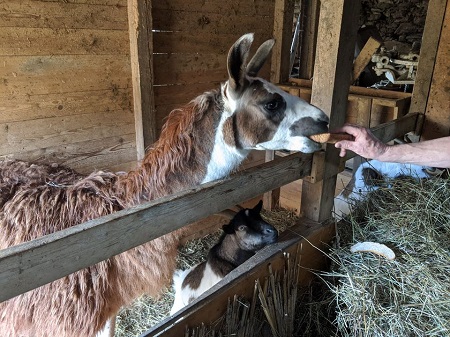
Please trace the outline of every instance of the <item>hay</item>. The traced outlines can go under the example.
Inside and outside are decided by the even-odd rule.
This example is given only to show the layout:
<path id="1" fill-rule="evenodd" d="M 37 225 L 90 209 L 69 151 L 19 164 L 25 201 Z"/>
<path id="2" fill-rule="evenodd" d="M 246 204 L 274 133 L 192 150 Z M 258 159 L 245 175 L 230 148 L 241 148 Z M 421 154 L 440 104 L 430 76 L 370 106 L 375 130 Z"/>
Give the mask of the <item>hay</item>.
<path id="1" fill-rule="evenodd" d="M 340 247 L 333 249 L 330 256 L 334 264 L 331 272 L 322 274 L 334 295 L 333 304 L 336 308 L 335 322 L 340 336 L 431 336 L 450 336 L 450 180 L 446 179 L 415 180 L 411 179 L 402 179 L 391 182 L 392 188 L 384 187 L 372 193 L 352 212 L 338 232 L 340 236 Z M 391 261 L 370 253 L 351 254 L 349 248 L 354 242 L 373 241 L 383 243 L 395 251 L 397 258 Z"/>
<path id="2" fill-rule="evenodd" d="M 129 307 L 121 309 L 117 316 L 116 325 L 115 337 L 129 337 L 138 336 L 158 323 L 168 316 L 173 303 L 174 295 L 173 289 L 171 288 L 165 291 L 160 299 L 153 299 L 147 296 L 143 296 L 132 303 Z M 177 268 L 183 270 L 203 261 L 206 257 L 209 250 L 217 241 L 223 231 L 219 230 L 216 233 L 209 234 L 202 238 L 193 240 L 188 242 L 183 246 L 179 248 L 179 253 L 177 259 Z M 291 211 L 280 209 L 271 212 L 263 210 L 261 214 L 263 218 L 274 226 L 281 232 L 294 225 L 299 218 Z M 197 333 L 205 335 L 210 332 L 200 327 Z"/>

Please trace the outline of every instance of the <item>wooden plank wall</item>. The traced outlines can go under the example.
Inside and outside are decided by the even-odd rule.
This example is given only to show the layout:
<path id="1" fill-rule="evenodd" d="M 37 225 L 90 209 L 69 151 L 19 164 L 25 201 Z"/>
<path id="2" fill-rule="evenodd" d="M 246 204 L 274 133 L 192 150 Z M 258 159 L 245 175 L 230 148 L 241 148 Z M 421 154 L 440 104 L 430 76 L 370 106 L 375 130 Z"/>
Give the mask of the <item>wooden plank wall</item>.
<path id="1" fill-rule="evenodd" d="M 8 0 L 0 5 L 0 156 L 31 160 L 41 160 L 65 164 L 82 172 L 94 169 L 123 169 L 136 160 L 134 125 L 129 54 L 129 44 L 126 0 L 54 1 Z"/>
<path id="2" fill-rule="evenodd" d="M 164 119 L 172 109 L 185 104 L 204 91 L 219 88 L 219 83 L 227 80 L 226 59 L 229 48 L 241 35 L 251 32 L 255 33 L 254 50 L 264 41 L 273 37 L 273 24 L 274 0 L 206 0 L 202 1 L 190 0 L 159 0 L 153 2 L 154 56 L 154 89 L 156 110 L 157 130 L 160 131 Z M 262 77 L 269 79 L 269 61 L 261 72 Z"/>

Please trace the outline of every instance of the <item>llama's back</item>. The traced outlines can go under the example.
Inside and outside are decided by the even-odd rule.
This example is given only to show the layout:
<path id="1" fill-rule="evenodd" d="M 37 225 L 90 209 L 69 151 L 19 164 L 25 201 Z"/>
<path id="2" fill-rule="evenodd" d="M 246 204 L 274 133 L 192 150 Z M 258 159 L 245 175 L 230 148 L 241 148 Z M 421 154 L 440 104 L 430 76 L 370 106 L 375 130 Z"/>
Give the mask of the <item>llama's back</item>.
<path id="1" fill-rule="evenodd" d="M 2 208 L 5 203 L 13 197 L 16 192 L 22 189 L 29 189 L 33 187 L 40 186 L 51 183 L 56 184 L 67 184 L 82 178 L 83 177 L 71 169 L 59 165 L 33 164 L 28 162 L 15 160 L 2 160 L 0 163 L 0 208 Z"/>
<path id="2" fill-rule="evenodd" d="M 95 332 L 121 307 L 143 293 L 157 295 L 165 285 L 169 284 L 174 269 L 178 234 L 169 234 L 162 237 L 50 283 L 4 302 L 0 303 L 0 336 L 23 336 L 44 337 L 51 336 L 78 337 L 95 336 Z M 124 208 L 121 201 L 114 193 L 114 183 L 117 178 L 113 173 L 96 172 L 86 177 L 62 166 L 38 165 L 17 161 L 2 161 L 0 165 L 0 184 L 2 203 L 0 207 L 0 249 L 2 249 L 52 233 L 111 213 Z"/>

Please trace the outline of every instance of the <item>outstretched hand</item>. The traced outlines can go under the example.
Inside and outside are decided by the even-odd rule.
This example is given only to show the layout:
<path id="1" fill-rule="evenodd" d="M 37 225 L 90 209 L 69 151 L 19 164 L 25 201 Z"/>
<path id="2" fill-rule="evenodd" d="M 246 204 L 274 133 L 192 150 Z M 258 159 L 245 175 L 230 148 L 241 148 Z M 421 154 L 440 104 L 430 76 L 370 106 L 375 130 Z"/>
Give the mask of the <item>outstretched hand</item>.
<path id="1" fill-rule="evenodd" d="M 369 129 L 362 127 L 347 124 L 338 130 L 334 130 L 334 132 L 344 132 L 349 134 L 354 137 L 354 141 L 347 140 L 343 140 L 336 143 L 335 147 L 340 149 L 340 157 L 344 157 L 346 155 L 346 151 L 349 150 L 363 157 L 370 159 L 376 159 L 386 151 L 388 146 L 379 140 L 373 135 Z"/>

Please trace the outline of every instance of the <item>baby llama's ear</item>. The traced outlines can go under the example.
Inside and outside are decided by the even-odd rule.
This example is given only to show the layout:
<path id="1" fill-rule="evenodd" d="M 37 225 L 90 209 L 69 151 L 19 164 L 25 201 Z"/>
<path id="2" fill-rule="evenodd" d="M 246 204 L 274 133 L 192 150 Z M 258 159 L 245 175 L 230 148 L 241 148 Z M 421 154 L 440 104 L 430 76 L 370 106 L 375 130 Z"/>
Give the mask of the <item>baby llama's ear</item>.
<path id="1" fill-rule="evenodd" d="M 253 211 L 258 213 L 259 214 L 261 212 L 263 204 L 263 202 L 264 201 L 260 200 L 257 205 L 254 206 Z"/>
<path id="2" fill-rule="evenodd" d="M 234 227 L 231 223 L 227 225 L 223 225 L 222 227 L 223 231 L 227 234 L 231 234 L 235 233 Z"/>
<path id="3" fill-rule="evenodd" d="M 247 60 L 249 53 L 253 40 L 253 32 L 248 34 L 244 35 L 236 41 L 229 51 L 227 64 L 229 77 L 228 83 L 231 90 L 238 92 L 244 87 L 246 79 Z"/>

